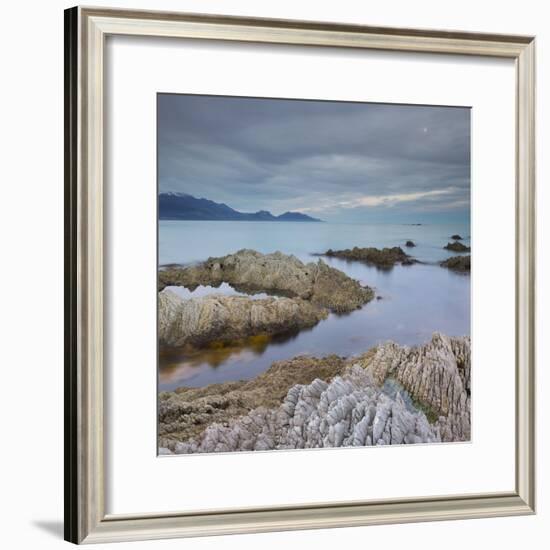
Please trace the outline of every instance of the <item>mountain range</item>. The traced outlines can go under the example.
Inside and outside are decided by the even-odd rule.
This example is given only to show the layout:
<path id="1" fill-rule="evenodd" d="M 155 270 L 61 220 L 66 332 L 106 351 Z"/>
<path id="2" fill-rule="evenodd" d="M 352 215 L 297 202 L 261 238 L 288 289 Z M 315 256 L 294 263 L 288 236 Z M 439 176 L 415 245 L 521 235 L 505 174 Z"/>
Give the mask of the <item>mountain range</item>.
<path id="1" fill-rule="evenodd" d="M 287 212 L 275 217 L 271 212 L 263 210 L 252 213 L 240 212 L 223 203 L 219 203 L 203 198 L 197 198 L 189 194 L 168 192 L 159 194 L 158 206 L 159 210 L 159 220 L 199 220 L 222 221 L 256 221 L 321 222 L 321 220 L 299 212 Z"/>

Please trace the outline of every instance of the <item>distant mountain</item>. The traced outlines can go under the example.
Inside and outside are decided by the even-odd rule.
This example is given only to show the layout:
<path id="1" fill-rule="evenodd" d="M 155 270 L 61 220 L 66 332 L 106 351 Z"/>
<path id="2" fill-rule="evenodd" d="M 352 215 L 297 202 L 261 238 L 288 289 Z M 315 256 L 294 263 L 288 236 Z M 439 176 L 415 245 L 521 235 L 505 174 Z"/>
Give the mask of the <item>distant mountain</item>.
<path id="1" fill-rule="evenodd" d="M 241 213 L 223 203 L 219 203 L 203 198 L 198 198 L 182 193 L 160 193 L 159 198 L 159 220 L 196 220 L 229 221 L 256 221 L 319 222 L 323 221 L 299 212 L 286 212 L 278 217 L 264 210 L 253 213 Z"/>
<path id="2" fill-rule="evenodd" d="M 318 222 L 322 221 L 322 220 L 308 216 L 308 215 L 298 212 L 291 212 L 289 211 L 282 214 L 277 217 L 277 221 L 297 221 L 312 222 L 310 221 Z"/>

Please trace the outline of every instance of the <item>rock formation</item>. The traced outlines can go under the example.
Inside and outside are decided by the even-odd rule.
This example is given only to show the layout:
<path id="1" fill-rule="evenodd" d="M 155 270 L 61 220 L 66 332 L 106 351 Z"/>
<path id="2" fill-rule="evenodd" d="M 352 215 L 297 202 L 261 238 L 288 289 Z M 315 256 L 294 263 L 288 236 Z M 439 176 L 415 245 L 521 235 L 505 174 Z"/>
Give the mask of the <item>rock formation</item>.
<path id="1" fill-rule="evenodd" d="M 461 240 L 463 239 L 459 234 L 455 234 L 451 236 L 451 239 L 456 240 Z"/>
<path id="2" fill-rule="evenodd" d="M 317 378 L 308 385 L 296 385 L 291 388 L 283 402 L 277 409 L 259 407 L 244 416 L 232 420 L 225 425 L 211 424 L 197 439 L 174 444 L 171 450 L 176 453 L 219 452 L 307 448 L 396 444 L 440 441 L 438 430 L 430 426 L 424 413 L 416 411 L 409 411 L 399 393 L 394 400 L 375 386 L 369 373 L 359 366 L 353 366 L 342 376 L 338 376 L 329 383 Z"/>
<path id="3" fill-rule="evenodd" d="M 309 384 L 316 379 L 329 380 L 345 371 L 347 367 L 345 360 L 337 356 L 330 356 L 320 359 L 302 356 L 288 360 L 276 362 L 265 372 L 251 380 L 214 384 L 199 388 L 180 388 L 173 392 L 163 392 L 159 394 L 159 445 L 173 448 L 175 444 L 198 435 L 211 423 L 227 424 L 232 418 L 242 416 L 259 407 L 276 408 L 281 404 L 290 388 L 297 384 Z"/>
<path id="4" fill-rule="evenodd" d="M 372 289 L 362 286 L 342 272 L 327 265 L 321 260 L 317 263 L 305 264 L 294 256 L 277 252 L 265 255 L 253 250 L 243 249 L 234 254 L 218 258 L 210 258 L 201 264 L 185 267 L 169 267 L 159 272 L 159 291 L 168 286 L 184 286 L 192 290 L 200 285 L 218 286 L 225 281 L 239 291 L 248 293 L 263 292 L 307 300 L 316 305 L 337 312 L 347 312 L 358 308 L 373 299 L 374 293 Z"/>
<path id="5" fill-rule="evenodd" d="M 379 385 L 389 378 L 393 378 L 400 382 L 421 407 L 438 418 L 437 424 L 441 429 L 442 441 L 461 441 L 470 439 L 470 378 L 471 366 L 469 338 L 450 338 L 436 332 L 429 343 L 419 347 L 401 347 L 393 343 L 389 343 L 379 346 L 373 358 L 369 362 L 367 368 Z"/>
<path id="6" fill-rule="evenodd" d="M 405 244 L 406 247 L 415 247 L 416 245 L 413 241 L 409 240 L 407 240 Z"/>
<path id="7" fill-rule="evenodd" d="M 159 444 L 165 453 L 227 452 L 236 451 L 422 443 L 445 441 L 464 441 L 470 439 L 470 338 L 451 338 L 435 333 L 430 343 L 411 348 L 390 343 L 382 345 L 361 356 L 345 360 L 335 357 L 320 359 L 299 357 L 287 362 L 275 363 L 268 371 L 252 381 L 222 384 L 200 389 L 183 389 L 179 392 L 166 392 L 159 396 Z"/>
<path id="8" fill-rule="evenodd" d="M 387 268 L 392 267 L 397 263 L 404 265 L 410 265 L 417 262 L 403 251 L 401 247 L 396 247 L 379 249 L 371 247 L 365 248 L 354 247 L 353 249 L 337 250 L 335 251 L 331 249 L 325 252 L 325 256 L 341 258 L 348 260 L 353 260 L 375 265 L 382 268 Z"/>
<path id="9" fill-rule="evenodd" d="M 232 341 L 260 334 L 274 335 L 313 326 L 328 315 L 328 311 L 299 298 L 276 298 L 252 299 L 248 297 L 213 294 L 197 298 L 183 299 L 168 288 L 159 293 L 158 310 L 158 337 L 160 345 L 199 347 L 213 341 Z"/>
<path id="10" fill-rule="evenodd" d="M 446 267 L 453 270 L 463 272 L 469 272 L 471 265 L 470 255 L 463 256 L 455 256 L 448 259 L 440 263 L 441 267 Z"/>
<path id="11" fill-rule="evenodd" d="M 447 244 L 444 248 L 451 251 L 458 252 L 470 252 L 470 248 L 459 242 L 454 242 L 452 243 L 447 243 Z"/>

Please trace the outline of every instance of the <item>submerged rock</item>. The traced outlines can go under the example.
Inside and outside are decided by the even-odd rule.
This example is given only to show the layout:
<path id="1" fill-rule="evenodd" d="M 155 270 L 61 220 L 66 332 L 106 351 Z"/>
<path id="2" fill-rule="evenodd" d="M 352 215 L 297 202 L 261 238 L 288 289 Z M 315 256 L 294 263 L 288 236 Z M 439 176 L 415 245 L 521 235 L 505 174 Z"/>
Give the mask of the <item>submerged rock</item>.
<path id="1" fill-rule="evenodd" d="M 158 311 L 158 337 L 160 345 L 175 346 L 189 346 L 199 347 L 214 341 L 231 341 L 261 334 L 271 335 L 289 332 L 312 326 L 328 316 L 328 311 L 299 298 L 274 298 L 254 299 L 244 296 L 227 296 L 214 294 L 196 298 L 184 299 L 168 289 L 159 292 Z"/>
<path id="2" fill-rule="evenodd" d="M 322 359 L 303 357 L 276 363 L 262 375 L 248 382 L 236 382 L 159 394 L 159 445 L 175 453 L 215 452 L 422 443 L 445 441 L 467 441 L 470 437 L 470 338 L 451 338 L 435 333 L 430 343 L 411 348 L 388 342 L 360 356 L 346 360 L 334 356 Z M 390 392 L 384 390 L 389 386 L 393 388 Z"/>
<path id="3" fill-rule="evenodd" d="M 459 234 L 455 234 L 451 236 L 451 239 L 456 240 L 463 240 L 463 236 L 462 238 Z"/>
<path id="4" fill-rule="evenodd" d="M 444 248 L 451 251 L 458 252 L 470 252 L 470 248 L 459 242 L 455 242 L 451 243 L 448 243 Z"/>
<path id="5" fill-rule="evenodd" d="M 263 292 L 307 300 L 318 306 L 324 307 L 336 312 L 348 312 L 360 307 L 374 298 L 374 293 L 371 288 L 361 286 L 358 281 L 352 279 L 342 272 L 329 266 L 321 260 L 316 263 L 304 263 L 294 256 L 277 252 L 265 255 L 253 250 L 243 249 L 234 254 L 218 258 L 210 258 L 205 262 L 194 266 L 182 267 L 169 267 L 159 272 L 159 291 L 168 286 L 184 286 L 192 290 L 200 285 L 218 286 L 225 281 L 239 291 L 250 293 Z"/>
<path id="6" fill-rule="evenodd" d="M 359 261 L 385 268 L 393 267 L 397 263 L 404 265 L 410 265 L 417 262 L 413 258 L 404 252 L 401 247 L 396 247 L 379 249 L 372 247 L 364 248 L 354 247 L 353 249 L 335 250 L 330 249 L 324 253 L 329 257 L 335 257 L 350 260 Z"/>
<path id="7" fill-rule="evenodd" d="M 416 245 L 413 241 L 409 240 L 407 240 L 405 244 L 406 247 L 415 247 Z"/>
<path id="8" fill-rule="evenodd" d="M 466 255 L 464 256 L 455 256 L 448 259 L 440 263 L 441 267 L 446 267 L 455 271 L 468 272 L 470 271 L 471 264 L 470 255 Z"/>

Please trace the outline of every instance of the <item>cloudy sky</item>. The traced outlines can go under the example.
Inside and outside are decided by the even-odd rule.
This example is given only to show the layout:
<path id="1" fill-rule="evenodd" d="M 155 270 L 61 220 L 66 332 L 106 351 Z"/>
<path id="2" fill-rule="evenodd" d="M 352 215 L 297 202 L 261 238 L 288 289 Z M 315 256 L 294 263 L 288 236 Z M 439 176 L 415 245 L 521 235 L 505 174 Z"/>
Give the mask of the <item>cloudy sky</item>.
<path id="1" fill-rule="evenodd" d="M 160 94 L 158 98 L 158 160 L 160 192 L 182 192 L 224 203 L 240 211 L 250 212 L 268 210 L 277 215 L 286 211 L 301 211 L 328 221 L 420 222 L 468 221 L 470 205 L 470 110 L 466 108 L 433 107 L 379 104 L 221 97 Z"/>

